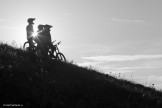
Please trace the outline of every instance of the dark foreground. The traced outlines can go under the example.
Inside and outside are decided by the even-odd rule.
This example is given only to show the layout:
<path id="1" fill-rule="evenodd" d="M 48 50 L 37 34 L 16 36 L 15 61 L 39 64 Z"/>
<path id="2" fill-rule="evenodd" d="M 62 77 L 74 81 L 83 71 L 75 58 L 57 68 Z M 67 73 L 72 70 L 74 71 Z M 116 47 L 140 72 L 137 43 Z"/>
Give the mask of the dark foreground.
<path id="1" fill-rule="evenodd" d="M 108 75 L 102 74 L 92 69 L 84 68 L 78 66 L 71 63 L 65 63 L 53 60 L 53 61 L 48 60 L 44 65 L 44 71 L 42 72 L 38 63 L 35 56 L 20 49 L 16 49 L 12 47 L 5 44 L 0 44 L 0 108 L 9 105 L 25 108 L 162 108 L 162 92 L 156 90 L 152 88 L 150 88 L 121 79 L 117 79 L 113 77 Z"/>

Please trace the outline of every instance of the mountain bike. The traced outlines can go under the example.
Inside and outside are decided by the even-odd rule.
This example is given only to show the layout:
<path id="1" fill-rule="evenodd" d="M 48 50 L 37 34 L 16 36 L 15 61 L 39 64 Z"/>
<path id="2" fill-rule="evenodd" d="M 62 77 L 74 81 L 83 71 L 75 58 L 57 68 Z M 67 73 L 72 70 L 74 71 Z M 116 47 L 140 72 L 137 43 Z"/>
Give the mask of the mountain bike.
<path id="1" fill-rule="evenodd" d="M 49 47 L 48 45 L 48 58 L 53 59 L 51 60 L 55 59 L 61 61 L 66 62 L 66 59 L 64 55 L 59 51 L 58 46 L 61 42 L 61 41 L 55 44 L 54 43 L 55 41 L 52 42 L 52 47 Z M 38 48 L 37 42 L 36 44 L 34 41 L 34 44 L 31 49 L 32 52 L 35 53 L 36 53 L 36 55 L 40 56 L 40 54 L 43 55 L 39 52 L 41 51 L 42 52 L 45 52 L 41 50 L 44 48 L 39 49 L 41 48 Z M 28 41 L 24 43 L 23 48 L 25 50 L 30 51 L 29 48 L 29 42 Z M 42 54 L 45 55 L 45 53 Z M 40 53 L 37 53 L 38 52 Z"/>
<path id="2" fill-rule="evenodd" d="M 51 59 L 55 59 L 61 61 L 66 62 L 66 58 L 65 57 L 59 50 L 58 46 L 61 42 L 61 41 L 55 44 L 54 43 L 55 41 L 52 42 L 53 47 L 49 47 L 48 54 Z"/>

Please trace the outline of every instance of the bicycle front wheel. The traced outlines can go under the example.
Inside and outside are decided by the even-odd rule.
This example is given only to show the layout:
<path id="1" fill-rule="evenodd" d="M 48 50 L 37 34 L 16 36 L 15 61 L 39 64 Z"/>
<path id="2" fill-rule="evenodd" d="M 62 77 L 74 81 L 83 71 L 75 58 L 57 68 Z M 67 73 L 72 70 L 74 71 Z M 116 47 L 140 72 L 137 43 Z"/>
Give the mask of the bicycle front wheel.
<path id="1" fill-rule="evenodd" d="M 66 62 L 66 60 L 65 56 L 61 53 L 57 53 L 56 55 L 56 59 L 60 61 Z"/>

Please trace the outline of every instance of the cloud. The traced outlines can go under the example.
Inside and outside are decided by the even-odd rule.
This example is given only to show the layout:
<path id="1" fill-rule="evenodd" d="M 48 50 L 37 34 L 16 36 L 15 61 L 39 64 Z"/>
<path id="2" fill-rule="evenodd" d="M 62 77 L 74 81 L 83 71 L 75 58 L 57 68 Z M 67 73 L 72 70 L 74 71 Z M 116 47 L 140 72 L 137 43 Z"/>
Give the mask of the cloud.
<path id="1" fill-rule="evenodd" d="M 160 58 L 162 58 L 162 55 L 110 55 L 108 56 L 98 56 L 86 57 L 82 57 L 83 61 L 84 59 L 85 61 L 81 63 L 78 63 L 79 66 L 91 66 L 96 68 L 104 72 L 105 73 L 109 72 L 118 73 L 126 73 L 138 71 L 143 70 L 147 70 L 158 69 L 162 69 L 161 62 L 162 62 Z"/>
<path id="2" fill-rule="evenodd" d="M 102 62 L 100 61 L 104 62 L 102 61 L 107 62 L 124 61 L 131 61 L 145 59 L 155 59 L 162 58 L 162 55 L 110 55 L 108 56 L 98 56 L 86 57 L 82 57 L 82 59 L 89 60 L 98 61 Z"/>
<path id="3" fill-rule="evenodd" d="M 141 67 L 143 66 L 139 67 L 125 67 L 119 68 L 117 69 L 124 70 L 129 70 L 142 69 L 153 69 L 162 68 L 162 67 L 148 67 L 150 66 L 146 67 Z"/>
<path id="4" fill-rule="evenodd" d="M 127 67 L 125 66 L 119 67 L 113 64 L 109 64 L 105 65 L 107 63 L 105 62 L 95 62 L 91 61 L 87 62 L 88 61 L 85 62 L 77 63 L 77 65 L 85 67 L 92 66 L 92 68 L 97 68 L 99 70 L 104 72 L 105 73 L 109 72 L 118 73 L 124 73 L 133 72 L 134 70 L 141 69 L 153 69 L 162 68 L 162 67 L 152 67 L 146 66 L 148 67 L 144 66 L 138 66 L 140 67 L 134 66 Z"/>
<path id="5" fill-rule="evenodd" d="M 76 63 L 77 65 L 85 67 L 88 66 L 96 66 L 104 62 L 79 62 L 81 63 Z"/>
<path id="6" fill-rule="evenodd" d="M 100 65 L 99 67 L 98 65 L 98 69 L 102 70 L 103 72 L 104 70 L 104 73 L 110 72 L 117 73 L 125 73 L 134 72 L 138 70 L 145 69 L 145 70 L 148 69 L 161 69 L 162 67 L 162 66 L 160 67 L 154 67 L 152 66 L 148 67 L 150 66 L 146 67 L 143 66 L 139 67 L 134 67 L 136 66 L 128 67 L 123 67 L 125 66 L 121 67 L 118 67 L 114 65 L 104 66 Z"/>
<path id="7" fill-rule="evenodd" d="M 151 82 L 156 81 L 162 81 L 162 76 L 150 75 L 147 77 L 147 80 Z"/>
<path id="8" fill-rule="evenodd" d="M 100 66 L 99 70 L 100 69 L 101 70 L 106 74 L 110 72 L 115 73 L 128 73 L 133 71 L 133 69 L 131 69 L 132 68 L 134 67 L 126 67 L 120 68 L 113 65 L 109 65 L 111 66 Z M 129 70 L 128 68 L 129 68 L 130 68 Z"/>
<path id="9" fill-rule="evenodd" d="M 141 20 L 137 20 L 127 19 L 113 18 L 112 18 L 112 21 L 121 22 L 136 23 L 143 23 L 145 21 Z"/>

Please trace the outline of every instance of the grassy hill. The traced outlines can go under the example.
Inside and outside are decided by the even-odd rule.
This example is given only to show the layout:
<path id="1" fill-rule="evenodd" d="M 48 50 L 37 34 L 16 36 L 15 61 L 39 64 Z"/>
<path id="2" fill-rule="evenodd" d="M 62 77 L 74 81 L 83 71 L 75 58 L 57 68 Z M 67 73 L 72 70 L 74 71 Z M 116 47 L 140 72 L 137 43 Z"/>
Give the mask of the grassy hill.
<path id="1" fill-rule="evenodd" d="M 37 61 L 37 56 L 25 51 L 13 47 L 6 44 L 1 43 L 0 46 L 0 107 L 4 107 L 7 104 L 15 105 L 13 104 L 20 105 L 17 107 L 30 108 L 162 108 L 162 92 L 158 91 L 153 88 L 146 87 L 142 85 L 133 83 L 129 81 L 122 79 L 118 79 L 112 76 L 107 75 L 97 72 L 96 70 L 85 68 L 80 67 L 71 63 L 65 63 L 53 60 L 53 61 L 47 59 L 42 70 L 40 69 L 40 65 Z"/>

